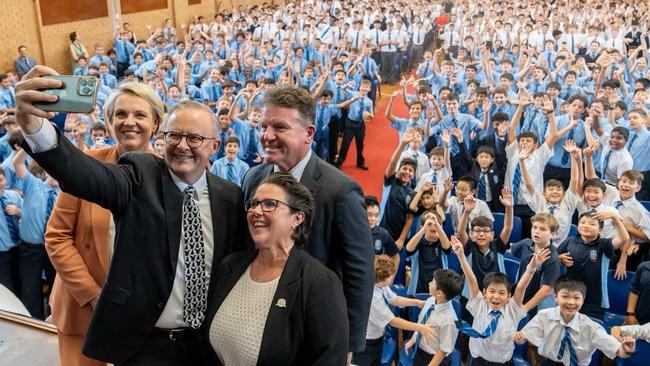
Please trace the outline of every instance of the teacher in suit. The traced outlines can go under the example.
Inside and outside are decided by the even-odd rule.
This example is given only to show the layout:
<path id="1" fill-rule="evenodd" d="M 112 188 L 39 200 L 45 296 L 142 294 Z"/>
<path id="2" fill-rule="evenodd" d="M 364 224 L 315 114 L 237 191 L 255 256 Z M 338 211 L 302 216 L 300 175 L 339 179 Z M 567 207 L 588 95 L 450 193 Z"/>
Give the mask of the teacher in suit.
<path id="1" fill-rule="evenodd" d="M 336 274 L 312 257 L 304 250 L 313 216 L 314 203 L 311 193 L 289 173 L 274 173 L 263 180 L 251 200 L 246 203 L 248 229 L 257 249 L 230 255 L 225 259 L 216 278 L 220 285 L 211 299 L 206 326 L 210 345 L 206 365 L 244 366 L 285 365 L 343 365 L 347 359 L 348 339 L 348 325 L 345 300 L 340 279 Z"/>
<path id="2" fill-rule="evenodd" d="M 374 283 L 374 254 L 363 196 L 359 185 L 339 170 L 325 162 L 312 153 L 311 147 L 315 130 L 314 121 L 315 106 L 312 98 L 305 89 L 293 87 L 282 87 L 268 90 L 265 95 L 261 128 L 261 141 L 266 154 L 266 162 L 249 170 L 244 179 L 243 188 L 246 202 L 250 199 L 262 180 L 274 172 L 289 172 L 312 192 L 315 201 L 314 218 L 306 248 L 307 252 L 341 277 L 346 300 L 349 325 L 349 352 L 359 352 L 364 349 L 367 324 Z"/>
<path id="3" fill-rule="evenodd" d="M 50 304 L 52 311 L 52 322 L 57 326 L 59 350 L 61 365 L 103 365 L 107 363 L 90 359 L 80 353 L 83 341 L 107 275 L 115 237 L 115 229 L 111 212 L 98 205 L 61 191 L 52 211 L 45 235 L 45 246 L 51 261 L 57 273 L 50 299 Z M 110 147 L 88 150 L 87 154 L 100 161 L 116 164 L 120 155 L 133 151 L 144 151 L 154 153 L 148 141 L 156 134 L 164 117 L 165 106 L 153 89 L 142 83 L 129 82 L 122 84 L 111 93 L 104 106 L 107 125 L 112 128 L 117 143 Z M 135 130 L 142 131 L 134 136 L 130 133 Z"/>
<path id="4" fill-rule="evenodd" d="M 241 238 L 244 217 L 242 195 L 237 186 L 207 173 L 208 159 L 219 147 L 219 137 L 216 116 L 205 106 L 195 102 L 185 101 L 174 106 L 164 121 L 165 160 L 148 153 L 132 152 L 121 155 L 117 165 L 100 162 L 76 149 L 52 124 L 43 122 L 52 115 L 33 106 L 34 102 L 53 102 L 57 97 L 39 90 L 62 87 L 60 81 L 41 77 L 57 73 L 44 66 L 35 66 L 17 86 L 17 108 L 16 119 L 25 134 L 24 149 L 47 171 L 58 180 L 63 191 L 111 210 L 115 224 L 114 252 L 107 277 L 90 324 L 82 351 L 88 357 L 120 365 L 189 365 L 199 363 L 199 329 L 204 320 L 208 297 L 215 287 L 213 268 L 238 245 L 247 242 Z M 126 136 L 133 138 L 144 132 L 134 127 Z"/>
<path id="5" fill-rule="evenodd" d="M 33 58 L 29 56 L 28 49 L 26 45 L 22 45 L 18 47 L 19 57 L 15 59 L 13 65 L 19 79 L 25 74 L 33 67 L 37 65 L 37 61 Z"/>

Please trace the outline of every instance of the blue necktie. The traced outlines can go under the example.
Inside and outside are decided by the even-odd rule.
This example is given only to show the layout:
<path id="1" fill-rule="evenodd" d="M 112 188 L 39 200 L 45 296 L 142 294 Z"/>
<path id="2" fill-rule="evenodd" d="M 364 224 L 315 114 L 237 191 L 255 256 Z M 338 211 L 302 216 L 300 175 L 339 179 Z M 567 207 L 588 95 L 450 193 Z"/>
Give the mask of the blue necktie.
<path id="1" fill-rule="evenodd" d="M 438 172 L 434 171 L 433 172 L 431 180 L 433 184 L 437 184 L 437 173 Z"/>
<path id="2" fill-rule="evenodd" d="M 452 127 L 458 128 L 458 122 L 456 118 L 455 117 L 451 119 Z"/>
<path id="3" fill-rule="evenodd" d="M 617 209 L 621 209 L 619 208 L 623 206 L 623 202 L 621 201 L 616 201 L 614 203 L 614 207 Z"/>
<path id="4" fill-rule="evenodd" d="M 366 57 L 366 76 L 369 77 L 370 77 L 370 68 L 369 57 Z"/>
<path id="5" fill-rule="evenodd" d="M 635 141 L 638 136 L 635 132 L 628 143 L 628 151 L 632 151 L 631 150 Z"/>
<path id="6" fill-rule="evenodd" d="M 228 162 L 227 165 L 227 180 L 228 180 L 234 183 L 238 184 L 237 176 L 236 176 L 235 172 L 235 168 L 233 163 L 232 162 Z"/>
<path id="7" fill-rule="evenodd" d="M 514 205 L 518 204 L 519 193 L 519 189 L 521 181 L 521 169 L 519 164 L 517 164 L 513 175 L 512 187 L 513 201 Z"/>
<path id="8" fill-rule="evenodd" d="M 57 191 L 53 189 L 47 193 L 46 214 L 45 226 L 47 226 L 47 223 L 52 212 L 57 196 Z"/>
<path id="9" fill-rule="evenodd" d="M 357 29 L 356 34 L 355 44 L 354 47 L 358 49 L 359 47 L 359 33 L 360 33 Z"/>
<path id="10" fill-rule="evenodd" d="M 568 326 L 564 326 L 564 334 L 561 343 L 560 348 L 557 355 L 557 361 L 561 361 L 563 358 L 565 350 L 568 348 L 570 356 L 570 361 L 569 366 L 578 366 L 578 362 L 577 355 L 572 343 Z"/>
<path id="11" fill-rule="evenodd" d="M 562 165 L 568 164 L 570 155 L 567 151 L 564 151 L 561 161 Z M 571 129 L 567 138 L 567 140 L 572 140 L 574 136 L 574 129 Z"/>
<path id="12" fill-rule="evenodd" d="M 601 179 L 605 180 L 606 176 L 606 172 L 609 161 L 611 155 L 613 150 L 610 149 L 607 154 L 606 154 L 603 162 L 601 166 Z"/>
<path id="13" fill-rule="evenodd" d="M 14 244 L 19 242 L 19 230 L 18 225 L 14 217 L 6 213 L 6 208 L 8 204 L 6 195 L 5 196 L 0 197 L 0 203 L 2 207 L 3 212 L 5 215 L 7 226 L 11 239 Z"/>
<path id="14" fill-rule="evenodd" d="M 429 61 L 425 62 L 425 68 L 423 72 L 422 76 L 427 76 L 429 72 Z"/>
<path id="15" fill-rule="evenodd" d="M 249 133 L 249 137 L 248 156 L 250 160 L 254 159 L 256 151 L 256 144 L 254 132 L 255 132 L 255 128 L 251 128 Z"/>
<path id="16" fill-rule="evenodd" d="M 422 324 L 426 324 L 427 321 L 433 311 L 436 305 L 432 304 L 426 312 L 422 319 L 419 323 Z M 415 335 L 414 345 L 413 347 L 413 351 L 417 350 L 419 343 L 421 337 L 419 332 L 418 331 Z"/>
<path id="17" fill-rule="evenodd" d="M 364 98 L 366 97 L 362 97 L 360 100 L 359 110 L 358 121 L 363 122 L 363 114 L 365 105 L 364 102 Z"/>
<path id="18" fill-rule="evenodd" d="M 494 310 L 489 313 L 493 317 L 492 319 L 486 328 L 482 333 L 478 331 L 471 327 L 471 325 L 464 321 L 460 320 L 455 322 L 459 331 L 473 338 L 487 338 L 491 336 L 496 330 L 499 318 L 503 315 L 500 310 Z"/>
<path id="19" fill-rule="evenodd" d="M 485 178 L 486 174 L 485 172 L 481 172 L 479 179 L 478 186 L 478 198 L 482 200 L 486 200 L 486 185 Z"/>
<path id="20" fill-rule="evenodd" d="M 552 206 L 550 207 L 549 208 L 549 213 L 552 215 L 554 215 L 555 210 L 556 212 L 557 206 Z"/>

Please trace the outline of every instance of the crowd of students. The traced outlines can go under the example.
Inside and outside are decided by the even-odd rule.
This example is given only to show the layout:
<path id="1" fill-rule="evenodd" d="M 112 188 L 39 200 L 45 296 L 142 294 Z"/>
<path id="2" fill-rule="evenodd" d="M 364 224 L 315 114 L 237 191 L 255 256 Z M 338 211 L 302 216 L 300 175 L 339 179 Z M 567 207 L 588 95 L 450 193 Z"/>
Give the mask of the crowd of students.
<path id="1" fill-rule="evenodd" d="M 386 324 L 415 332 L 404 351 L 415 350 L 415 364 L 448 363 L 459 331 L 470 336 L 468 352 L 476 365 L 511 363 L 515 341 L 535 344 L 546 364 L 586 365 L 597 347 L 608 357 L 629 356 L 635 345 L 628 335 L 638 335 L 636 328 L 614 327 L 610 337 L 594 319 L 601 320 L 609 307 L 606 272 L 611 268 L 619 280 L 634 270 L 625 324 L 644 324 L 650 319 L 650 279 L 647 275 L 650 215 L 641 202 L 650 200 L 650 142 L 649 5 L 627 1 L 604 4 L 589 0 L 579 4 L 532 1 L 498 1 L 487 4 L 464 1 L 371 3 L 327 0 L 241 7 L 219 12 L 209 24 L 202 15 L 177 30 L 168 21 L 141 40 L 125 27 L 116 27 L 112 45 L 95 44 L 93 55 L 76 57 L 73 75 L 95 75 L 101 82 L 95 111 L 87 115 L 67 114 L 63 125 L 66 136 L 84 150 L 113 144 L 110 128 L 103 124 L 103 105 L 111 92 L 123 79 L 150 84 L 168 107 L 186 98 L 207 104 L 218 117 L 222 146 L 211 158 L 211 172 L 240 185 L 247 170 L 265 159 L 260 141 L 263 95 L 276 85 L 294 85 L 309 89 L 317 103 L 313 152 L 337 167 L 343 165 L 353 138 L 356 144 L 356 167 L 367 170 L 363 149 L 367 122 L 374 117 L 382 84 L 400 83 L 391 96 L 385 114 L 400 141 L 386 169 L 381 200 L 367 196 L 368 215 L 378 264 L 366 353 L 354 356 L 358 364 L 376 364 Z M 57 183 L 28 161 L 21 149 L 22 136 L 13 119 L 15 73 L 0 75 L 0 106 L 5 134 L 0 140 L 2 206 L 6 220 L 0 220 L 0 282 L 18 294 L 34 316 L 44 317 L 41 281 L 48 260 L 42 245 L 45 226 L 58 189 Z M 422 307 L 417 325 L 394 317 L 387 304 Z M 428 292 L 432 297 L 424 303 L 393 296 L 389 284 L 407 285 L 406 297 Z M 504 257 L 510 255 L 520 261 L 518 279 L 505 276 Z M 464 309 L 461 319 L 472 324 L 453 324 L 457 317 L 448 302 L 459 295 Z M 408 106 L 408 115 L 396 115 L 393 106 L 399 98 Z M 160 154 L 164 140 L 160 134 L 152 140 L 153 149 Z M 448 268 L 455 257 L 466 280 Z M 495 233 L 495 217 L 503 217 L 502 231 Z M 531 320 L 519 333 L 516 327 L 523 318 Z M 520 221 L 521 237 L 511 235 Z M 44 277 L 50 282 L 54 273 L 46 269 Z M 434 333 L 422 324 L 434 324 Z"/>

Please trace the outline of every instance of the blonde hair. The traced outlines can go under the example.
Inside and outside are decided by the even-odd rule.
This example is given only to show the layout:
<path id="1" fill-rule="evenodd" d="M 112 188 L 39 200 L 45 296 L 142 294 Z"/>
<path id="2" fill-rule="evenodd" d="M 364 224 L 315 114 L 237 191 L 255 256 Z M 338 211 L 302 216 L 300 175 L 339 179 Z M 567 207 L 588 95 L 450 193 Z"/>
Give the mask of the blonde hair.
<path id="1" fill-rule="evenodd" d="M 163 122 L 166 110 L 166 106 L 155 91 L 147 84 L 136 82 L 124 82 L 112 91 L 104 104 L 103 113 L 108 124 L 113 125 L 113 115 L 115 111 L 115 104 L 118 97 L 124 94 L 130 94 L 141 98 L 148 102 L 151 107 L 152 117 L 155 123 L 155 127 L 153 131 L 153 136 L 155 136 L 160 127 L 161 123 Z"/>
<path id="2" fill-rule="evenodd" d="M 549 230 L 552 232 L 557 232 L 558 228 L 559 228 L 559 224 L 556 218 L 552 215 L 548 213 L 541 213 L 537 214 L 531 218 L 531 223 L 535 223 L 535 222 L 548 226 Z"/>

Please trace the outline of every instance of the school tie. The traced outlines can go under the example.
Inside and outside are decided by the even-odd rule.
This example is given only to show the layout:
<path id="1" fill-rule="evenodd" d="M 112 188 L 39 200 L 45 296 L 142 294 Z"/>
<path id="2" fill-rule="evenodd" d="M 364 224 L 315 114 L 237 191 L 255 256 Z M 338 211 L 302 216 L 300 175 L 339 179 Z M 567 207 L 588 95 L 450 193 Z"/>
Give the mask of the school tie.
<path id="1" fill-rule="evenodd" d="M 101 77 L 102 81 L 102 84 L 106 86 L 108 86 L 107 79 L 106 75 L 102 75 Z"/>
<path id="2" fill-rule="evenodd" d="M 185 269 L 185 292 L 183 306 L 183 321 L 188 324 L 191 329 L 198 329 L 202 323 L 204 319 L 207 306 L 207 289 L 208 281 L 206 280 L 205 255 L 203 235 L 203 231 L 199 207 L 195 199 L 196 191 L 194 187 L 190 185 L 184 190 L 182 221 L 182 227 L 184 243 Z"/>
<path id="3" fill-rule="evenodd" d="M 458 121 L 455 117 L 451 119 L 452 128 L 453 127 L 458 128 Z"/>
<path id="4" fill-rule="evenodd" d="M 423 72 L 422 76 L 427 76 L 429 72 L 429 61 L 425 62 L 425 68 Z"/>
<path id="5" fill-rule="evenodd" d="M 478 185 L 478 198 L 485 201 L 486 199 L 486 183 L 485 181 L 486 173 L 482 171 L 479 178 Z"/>
<path id="6" fill-rule="evenodd" d="M 392 51 L 393 50 L 392 45 L 393 44 L 389 44 L 388 47 L 388 51 Z M 388 32 L 388 41 L 391 42 L 391 32 Z"/>
<path id="7" fill-rule="evenodd" d="M 602 163 L 600 172 L 601 174 L 601 179 L 605 180 L 606 176 L 607 167 L 609 163 L 609 160 L 613 150 L 610 149 L 606 155 L 605 156 L 603 163 Z"/>
<path id="8" fill-rule="evenodd" d="M 379 32 L 378 30 L 374 31 L 377 33 L 375 33 L 376 37 L 375 37 L 377 48 L 379 45 Z"/>
<path id="9" fill-rule="evenodd" d="M 575 50 L 575 37 L 572 33 L 571 40 L 571 52 L 575 54 L 576 53 Z"/>
<path id="10" fill-rule="evenodd" d="M 568 326 L 564 326 L 564 333 L 559 350 L 557 356 L 557 361 L 561 361 L 563 358 L 565 350 L 568 348 L 570 357 L 570 361 L 569 366 L 578 366 L 578 362 L 577 355 L 572 343 Z"/>
<path id="11" fill-rule="evenodd" d="M 453 46 L 453 28 L 450 33 L 449 44 L 450 47 Z"/>
<path id="12" fill-rule="evenodd" d="M 337 86 L 336 95 L 336 101 L 337 103 L 341 103 L 342 102 L 341 98 L 341 94 L 342 90 L 340 86 Z"/>
<path id="13" fill-rule="evenodd" d="M 6 214 L 6 208 L 8 204 L 7 200 L 8 200 L 6 196 L 2 196 L 0 199 L 0 203 L 6 220 L 7 226 L 11 239 L 14 244 L 19 242 L 19 228 L 17 223 L 13 216 Z"/>
<path id="14" fill-rule="evenodd" d="M 628 151 L 632 151 L 631 150 L 635 141 L 638 136 L 636 133 L 633 133 L 633 134 L 628 144 L 628 148 L 627 146 Z"/>
<path id="15" fill-rule="evenodd" d="M 435 171 L 434 170 L 432 176 L 431 181 L 433 184 L 437 184 L 437 172 Z"/>
<path id="16" fill-rule="evenodd" d="M 621 208 L 623 206 L 623 202 L 619 200 L 618 200 L 614 202 L 614 206 L 617 210 Z"/>
<path id="17" fill-rule="evenodd" d="M 521 181 L 521 169 L 519 164 L 517 164 L 513 175 L 512 187 L 513 201 L 515 205 L 518 204 L 519 193 L 519 189 Z"/>
<path id="18" fill-rule="evenodd" d="M 427 321 L 433 311 L 436 305 L 432 304 L 426 312 L 422 319 L 419 323 L 422 324 L 426 324 Z M 413 349 L 414 351 L 418 349 L 419 342 L 421 338 L 419 332 L 415 333 L 415 337 Z"/>
<path id="19" fill-rule="evenodd" d="M 369 57 L 366 57 L 365 64 L 365 72 L 367 77 L 370 77 L 370 66 Z"/>
<path id="20" fill-rule="evenodd" d="M 496 330 L 499 318 L 502 316 L 502 312 L 499 310 L 494 310 L 490 312 L 492 319 L 486 328 L 482 333 L 476 330 L 468 323 L 464 321 L 460 320 L 456 321 L 456 324 L 459 331 L 473 338 L 487 338 L 491 336 Z"/>
<path id="21" fill-rule="evenodd" d="M 237 184 L 238 182 L 237 177 L 235 173 L 235 168 L 233 163 L 231 162 L 229 162 L 225 165 L 227 165 L 227 180 Z"/>
<path id="22" fill-rule="evenodd" d="M 9 92 L 9 93 L 11 104 L 12 107 L 16 105 L 15 100 L 15 94 L 14 90 L 10 89 Z"/>
<path id="23" fill-rule="evenodd" d="M 550 205 L 549 210 L 550 215 L 554 215 L 555 211 L 557 210 L 557 206 L 551 206 Z"/>
<path id="24" fill-rule="evenodd" d="M 354 47 L 358 49 L 359 47 L 359 33 L 361 33 L 357 30 L 356 32 L 355 43 Z"/>
<path id="25" fill-rule="evenodd" d="M 417 162 L 418 160 L 418 155 L 416 151 L 411 157 L 411 158 Z"/>
<path id="26" fill-rule="evenodd" d="M 363 122 L 363 114 L 365 106 L 364 101 L 365 96 L 364 98 L 363 96 L 360 100 L 359 108 L 358 121 Z"/>
<path id="27" fill-rule="evenodd" d="M 212 95 L 213 101 L 217 101 L 218 99 L 218 85 L 216 84 L 214 84 L 211 89 L 212 89 Z"/>
<path id="28" fill-rule="evenodd" d="M 45 226 L 47 226 L 47 223 L 51 214 L 57 197 L 57 191 L 53 189 L 47 193 L 46 210 L 46 215 Z"/>
<path id="29" fill-rule="evenodd" d="M 569 154 L 567 151 L 564 151 L 561 161 L 561 162 L 563 165 L 568 164 L 570 155 Z M 572 140 L 574 136 L 574 129 L 571 129 L 567 138 L 567 140 Z"/>
<path id="30" fill-rule="evenodd" d="M 249 142 L 248 149 L 248 155 L 251 160 L 254 159 L 256 151 L 255 130 L 255 128 L 251 128 L 249 132 L 249 139 L 248 144 Z"/>

